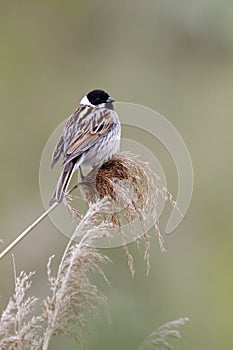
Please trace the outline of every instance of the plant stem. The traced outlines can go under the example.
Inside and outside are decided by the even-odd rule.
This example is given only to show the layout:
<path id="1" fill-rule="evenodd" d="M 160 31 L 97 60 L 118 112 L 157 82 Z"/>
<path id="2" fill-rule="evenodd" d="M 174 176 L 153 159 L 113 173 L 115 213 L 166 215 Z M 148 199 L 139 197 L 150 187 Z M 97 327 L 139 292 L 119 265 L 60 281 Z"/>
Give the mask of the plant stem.
<path id="1" fill-rule="evenodd" d="M 56 202 L 47 210 L 37 219 L 28 227 L 11 243 L 0 253 L 0 260 L 10 251 L 26 236 L 45 218 L 50 212 L 55 209 L 55 207 L 60 203 Z"/>
<path id="2" fill-rule="evenodd" d="M 44 219 L 47 216 L 58 206 L 59 202 L 55 202 L 37 219 L 28 227 L 11 243 L 0 253 L 0 260 L 10 251 L 25 237 Z M 68 195 L 81 184 L 79 182 L 70 189 L 66 194 L 67 195 Z"/>
<path id="3" fill-rule="evenodd" d="M 61 299 L 64 297 L 66 290 L 67 286 L 67 282 L 69 279 L 70 274 L 72 266 L 73 266 L 75 257 L 73 254 L 71 258 L 70 258 L 68 267 L 66 269 L 66 273 L 63 279 L 62 285 L 59 292 L 59 297 L 56 298 L 56 305 L 54 310 L 53 311 L 52 315 L 52 319 L 49 319 L 48 325 L 45 331 L 44 335 L 44 339 L 43 346 L 42 350 L 48 350 L 49 344 L 54 331 L 53 325 L 56 323 L 57 314 L 58 314 L 61 303 Z M 57 280 L 58 279 L 63 267 L 63 264 L 66 257 L 69 249 L 73 240 L 77 234 L 78 228 L 82 227 L 85 223 L 86 217 L 87 217 L 89 212 L 87 212 L 77 227 L 69 241 L 64 251 L 62 259 L 59 265 L 57 276 Z M 78 248 L 76 248 L 76 250 L 81 248 L 83 244 L 83 243 L 88 236 L 90 232 L 86 232 L 78 244 Z M 72 188 L 71 191 L 73 190 Z M 50 316 L 51 318 L 51 313 Z"/>
<path id="4" fill-rule="evenodd" d="M 45 336 L 43 344 L 43 346 L 42 350 L 46 350 L 48 349 L 52 334 L 52 329 L 46 329 Z"/>

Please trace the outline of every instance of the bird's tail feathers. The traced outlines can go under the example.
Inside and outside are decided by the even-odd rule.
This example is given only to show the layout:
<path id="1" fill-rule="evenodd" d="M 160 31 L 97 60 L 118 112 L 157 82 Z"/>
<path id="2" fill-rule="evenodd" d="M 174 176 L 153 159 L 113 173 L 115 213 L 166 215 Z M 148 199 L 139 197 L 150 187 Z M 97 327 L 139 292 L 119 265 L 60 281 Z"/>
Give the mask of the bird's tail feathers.
<path id="1" fill-rule="evenodd" d="M 61 175 L 59 179 L 51 200 L 50 201 L 49 205 L 51 206 L 54 202 L 62 202 L 63 199 L 65 195 L 67 187 L 68 187 L 74 168 L 75 163 L 73 162 L 68 162 L 64 167 Z"/>

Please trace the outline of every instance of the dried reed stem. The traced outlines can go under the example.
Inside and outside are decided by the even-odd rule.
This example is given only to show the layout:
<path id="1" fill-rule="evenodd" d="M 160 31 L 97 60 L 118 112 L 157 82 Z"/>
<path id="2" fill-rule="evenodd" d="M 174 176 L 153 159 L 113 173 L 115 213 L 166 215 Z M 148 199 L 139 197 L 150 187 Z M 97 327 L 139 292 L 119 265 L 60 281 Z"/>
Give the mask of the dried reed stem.
<path id="1" fill-rule="evenodd" d="M 20 234 L 19 234 L 17 238 L 4 249 L 0 254 L 0 260 L 8 253 L 24 238 L 37 226 L 40 222 L 56 208 L 59 203 L 56 203 L 56 202 L 47 210 L 37 219 L 28 227 Z"/>
<path id="2" fill-rule="evenodd" d="M 39 217 L 29 226 L 20 234 L 19 234 L 17 238 L 4 249 L 0 254 L 0 260 L 8 253 L 24 238 L 43 220 L 45 218 L 60 204 L 59 202 L 55 202 Z M 80 183 L 79 183 L 75 185 L 67 192 L 67 196 L 69 194 L 78 187 Z"/>

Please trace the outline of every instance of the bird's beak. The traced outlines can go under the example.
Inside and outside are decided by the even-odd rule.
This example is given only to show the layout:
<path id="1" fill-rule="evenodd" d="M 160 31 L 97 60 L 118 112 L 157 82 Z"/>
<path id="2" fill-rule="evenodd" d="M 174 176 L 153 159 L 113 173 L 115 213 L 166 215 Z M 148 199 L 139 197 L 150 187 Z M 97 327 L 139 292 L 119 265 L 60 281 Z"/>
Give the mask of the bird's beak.
<path id="1" fill-rule="evenodd" d="M 108 97 L 106 101 L 107 103 L 111 103 L 115 101 L 113 98 L 109 97 Z"/>

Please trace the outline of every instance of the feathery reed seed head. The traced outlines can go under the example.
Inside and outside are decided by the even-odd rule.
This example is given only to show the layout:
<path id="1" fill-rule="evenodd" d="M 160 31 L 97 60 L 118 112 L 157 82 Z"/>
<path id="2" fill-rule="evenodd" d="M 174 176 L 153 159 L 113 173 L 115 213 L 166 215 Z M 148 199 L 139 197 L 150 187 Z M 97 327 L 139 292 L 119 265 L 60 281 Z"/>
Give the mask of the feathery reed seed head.
<path id="1" fill-rule="evenodd" d="M 108 210 L 99 212 L 98 219 L 112 224 L 117 234 L 121 237 L 123 248 L 128 258 L 131 273 L 134 274 L 133 259 L 126 245 L 128 243 L 124 230 L 125 225 L 130 228 L 130 239 L 133 240 L 143 239 L 145 244 L 145 259 L 147 263 L 147 274 L 149 270 L 149 253 L 150 237 L 148 233 L 148 222 L 153 222 L 161 250 L 164 251 L 164 241 L 159 229 L 158 220 L 158 211 L 159 197 L 164 201 L 169 200 L 174 204 L 172 197 L 168 192 L 161 182 L 159 176 L 151 170 L 148 164 L 129 152 L 122 152 L 115 156 L 110 160 L 103 164 L 101 168 L 92 170 L 80 184 L 85 194 L 87 203 L 90 207 L 94 203 L 98 204 L 102 199 L 106 199 L 108 203 Z M 138 220 L 140 227 L 140 234 L 134 232 L 133 220 Z M 72 214 L 76 211 L 70 204 L 70 210 Z M 77 222 L 80 222 L 80 216 L 77 212 Z"/>

